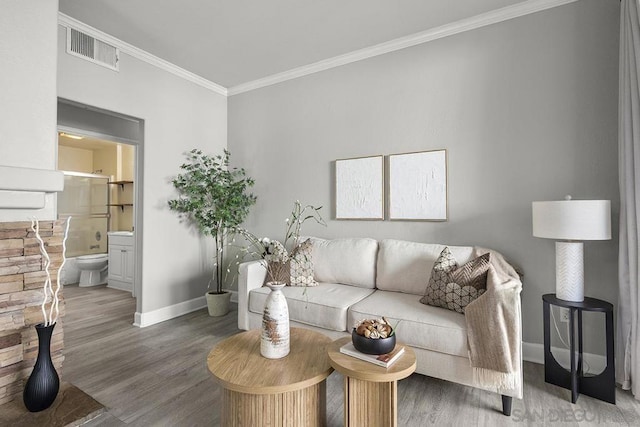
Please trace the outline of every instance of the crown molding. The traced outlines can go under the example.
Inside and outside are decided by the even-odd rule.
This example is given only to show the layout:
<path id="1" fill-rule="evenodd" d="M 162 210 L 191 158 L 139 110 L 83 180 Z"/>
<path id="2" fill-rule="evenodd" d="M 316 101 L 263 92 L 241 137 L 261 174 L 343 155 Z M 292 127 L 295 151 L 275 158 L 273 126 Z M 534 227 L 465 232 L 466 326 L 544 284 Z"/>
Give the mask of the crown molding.
<path id="1" fill-rule="evenodd" d="M 228 95 L 227 88 L 217 84 L 156 56 L 86 24 L 59 11 L 58 16 L 58 24 L 67 27 L 71 27 L 83 32 L 93 37 L 101 40 L 116 47 L 121 51 L 135 58 L 182 78 L 224 96 Z"/>
<path id="2" fill-rule="evenodd" d="M 580 0 L 525 0 L 523 2 L 484 13 L 448 24 L 389 41 L 300 67 L 231 87 L 227 91 L 228 97 L 283 82 L 344 65 L 428 42 L 530 14 L 575 2 Z"/>
<path id="3" fill-rule="evenodd" d="M 258 79 L 227 88 L 206 79 L 99 30 L 60 12 L 58 21 L 61 26 L 74 28 L 117 47 L 120 51 L 214 92 L 224 96 L 231 96 L 276 84 L 344 65 L 414 46 L 497 23 L 556 7 L 575 2 L 580 0 L 526 0 L 520 3 L 491 11 L 468 18 L 362 49 Z"/>

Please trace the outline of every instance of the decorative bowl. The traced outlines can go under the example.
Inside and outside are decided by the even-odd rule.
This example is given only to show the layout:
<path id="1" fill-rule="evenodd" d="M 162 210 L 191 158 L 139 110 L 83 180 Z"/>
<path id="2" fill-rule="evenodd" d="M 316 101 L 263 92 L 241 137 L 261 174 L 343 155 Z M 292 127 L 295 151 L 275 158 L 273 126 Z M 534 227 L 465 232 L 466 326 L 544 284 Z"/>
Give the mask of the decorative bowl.
<path id="1" fill-rule="evenodd" d="M 396 342 L 396 335 L 394 334 L 386 338 L 378 338 L 376 339 L 370 338 L 357 334 L 356 329 L 353 327 L 352 334 L 352 342 L 356 350 L 366 354 L 378 355 L 390 353 L 395 348 Z"/>

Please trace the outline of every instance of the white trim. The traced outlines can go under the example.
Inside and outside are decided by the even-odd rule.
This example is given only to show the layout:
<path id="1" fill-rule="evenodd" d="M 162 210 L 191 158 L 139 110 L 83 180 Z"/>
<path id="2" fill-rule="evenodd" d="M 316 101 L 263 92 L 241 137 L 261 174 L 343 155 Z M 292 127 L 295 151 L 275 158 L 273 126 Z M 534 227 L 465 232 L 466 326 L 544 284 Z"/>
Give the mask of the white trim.
<path id="1" fill-rule="evenodd" d="M 6 191 L 0 189 L 0 209 L 43 209 L 45 206 L 45 192 L 21 191 Z"/>
<path id="2" fill-rule="evenodd" d="M 224 96 L 231 96 L 268 86 L 355 62 L 457 34 L 567 4 L 572 3 L 579 0 L 526 0 L 519 3 L 484 13 L 468 18 L 362 49 L 258 79 L 227 88 L 206 79 L 88 25 L 59 11 L 58 23 L 67 28 L 72 27 L 115 46 L 122 52 L 215 92 Z"/>
<path id="3" fill-rule="evenodd" d="M 231 96 L 272 85 L 304 76 L 406 48 L 453 35 L 534 13 L 578 1 L 579 0 L 525 0 L 523 2 L 484 13 L 468 18 L 386 42 L 320 61 L 245 83 L 230 87 L 227 91 L 228 96 Z"/>
<path id="4" fill-rule="evenodd" d="M 523 360 L 539 364 L 544 364 L 544 352 L 542 344 L 523 342 L 522 345 L 522 356 Z"/>
<path id="5" fill-rule="evenodd" d="M 224 96 L 228 95 L 226 88 L 182 68 L 123 41 L 75 19 L 59 11 L 58 18 L 58 23 L 66 28 L 72 27 L 93 37 L 101 40 L 119 49 L 121 53 L 125 53 L 131 56 L 198 85 Z"/>
<path id="6" fill-rule="evenodd" d="M 544 347 L 542 344 L 522 342 L 523 360 L 544 365 Z M 584 360 L 586 365 L 584 368 L 585 372 L 594 373 L 596 374 L 602 372 L 606 366 L 606 356 L 589 353 L 583 353 Z M 552 352 L 558 363 L 564 366 L 570 366 L 570 353 L 568 349 L 556 347 L 552 347 Z"/>
<path id="7" fill-rule="evenodd" d="M 0 190 L 34 192 L 50 193 L 62 191 L 64 187 L 64 176 L 62 172 L 57 170 L 40 169 L 8 166 L 0 166 Z"/>
<path id="8" fill-rule="evenodd" d="M 144 313 L 136 312 L 133 325 L 141 328 L 149 326 L 168 320 L 181 316 L 206 307 L 207 306 L 205 296 L 200 297 Z"/>
<path id="9" fill-rule="evenodd" d="M 224 290 L 231 293 L 230 301 L 233 303 L 238 303 L 238 291 L 232 290 Z"/>
<path id="10" fill-rule="evenodd" d="M 197 298 L 159 309 L 146 313 L 142 313 L 136 312 L 133 325 L 139 327 L 145 327 L 181 316 L 207 307 L 206 298 L 203 296 Z M 236 303 L 238 302 L 238 292 L 231 290 L 225 290 L 231 293 L 231 302 Z"/>

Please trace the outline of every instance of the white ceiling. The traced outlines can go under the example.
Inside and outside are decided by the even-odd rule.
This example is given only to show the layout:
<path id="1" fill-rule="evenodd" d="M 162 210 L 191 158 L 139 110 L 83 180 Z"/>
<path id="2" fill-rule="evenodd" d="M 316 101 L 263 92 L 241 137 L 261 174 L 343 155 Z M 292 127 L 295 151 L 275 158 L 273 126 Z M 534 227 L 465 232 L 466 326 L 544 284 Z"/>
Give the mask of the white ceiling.
<path id="1" fill-rule="evenodd" d="M 222 86 L 231 87 L 299 67 L 477 15 L 485 12 L 523 2 L 523 0 L 184 0 L 177 1 L 138 0 L 59 0 L 59 8 L 61 12 Z"/>

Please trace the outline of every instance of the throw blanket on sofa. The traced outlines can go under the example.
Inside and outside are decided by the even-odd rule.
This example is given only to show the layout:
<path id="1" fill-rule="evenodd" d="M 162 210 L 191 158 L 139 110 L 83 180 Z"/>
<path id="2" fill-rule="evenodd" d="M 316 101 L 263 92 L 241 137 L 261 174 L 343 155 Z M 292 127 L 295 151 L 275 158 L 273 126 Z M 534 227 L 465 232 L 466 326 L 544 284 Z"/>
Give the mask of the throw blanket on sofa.
<path id="1" fill-rule="evenodd" d="M 476 247 L 473 252 L 476 257 L 490 252 L 491 262 L 487 278 L 487 292 L 466 306 L 465 313 L 467 328 L 470 361 L 474 372 L 474 381 L 482 387 L 491 387 L 499 390 L 512 390 L 518 387 L 521 378 L 519 374 L 521 356 L 520 294 L 522 285 L 518 272 L 499 253 L 487 249 Z"/>

